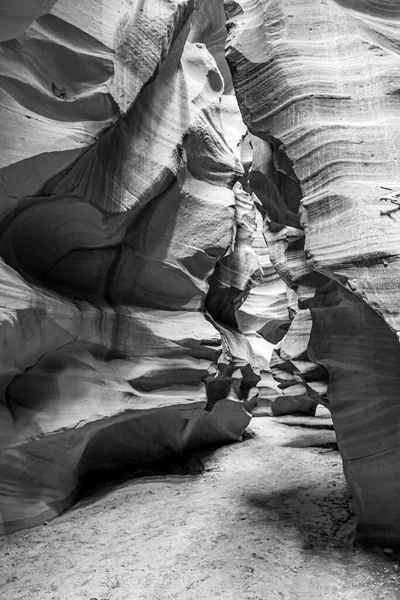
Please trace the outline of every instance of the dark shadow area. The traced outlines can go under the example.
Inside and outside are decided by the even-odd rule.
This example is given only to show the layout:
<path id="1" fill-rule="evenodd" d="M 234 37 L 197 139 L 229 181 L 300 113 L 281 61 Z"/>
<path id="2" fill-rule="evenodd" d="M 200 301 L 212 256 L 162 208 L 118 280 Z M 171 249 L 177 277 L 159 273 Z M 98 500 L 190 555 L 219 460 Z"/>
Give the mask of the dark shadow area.
<path id="1" fill-rule="evenodd" d="M 320 581 L 321 573 L 329 573 L 332 567 L 342 571 L 342 585 L 347 586 L 353 581 L 355 594 L 353 598 L 359 597 L 356 591 L 360 589 L 360 579 L 357 583 L 354 578 L 362 570 L 371 584 L 377 581 L 381 581 L 382 589 L 389 594 L 376 597 L 399 599 L 400 594 L 390 595 L 390 591 L 396 589 L 399 582 L 397 573 L 400 566 L 400 552 L 390 548 L 367 547 L 355 541 L 356 520 L 353 508 L 350 490 L 341 486 L 336 489 L 328 489 L 329 483 L 321 482 L 317 487 L 293 486 L 274 493 L 243 494 L 243 503 L 248 506 L 247 519 L 251 521 L 251 526 L 262 534 L 264 529 L 266 540 L 279 538 L 291 541 L 297 545 L 300 541 L 307 566 L 307 574 L 315 572 L 315 581 Z M 320 597 L 324 598 L 324 591 L 322 587 Z M 340 598 L 349 597 L 338 594 Z"/>
<path id="2" fill-rule="evenodd" d="M 319 453 L 326 453 L 335 452 L 339 453 L 339 449 L 337 443 L 333 441 L 327 441 L 326 436 L 321 436 L 320 434 L 316 434 L 299 435 L 295 440 L 292 440 L 286 443 L 282 444 L 283 447 L 300 448 L 314 448 Z M 340 458 L 338 455 L 338 459 Z"/>
<path id="3" fill-rule="evenodd" d="M 107 468 L 92 470 L 83 474 L 80 479 L 80 486 L 73 505 L 68 510 L 75 510 L 87 506 L 111 493 L 119 487 L 149 479 L 156 480 L 162 480 L 169 477 L 182 477 L 183 483 L 189 477 L 197 477 L 207 472 L 217 469 L 211 465 L 217 451 L 227 446 L 237 446 L 246 441 L 253 439 L 256 435 L 252 430 L 245 430 L 242 435 L 243 442 L 234 442 L 221 445 L 199 447 L 195 452 L 189 452 L 174 456 L 168 459 L 145 464 L 131 465 L 114 468 Z"/>
<path id="4" fill-rule="evenodd" d="M 106 496 L 112 492 L 117 488 L 136 481 L 149 478 L 156 479 L 162 479 L 169 476 L 196 476 L 200 475 L 204 472 L 205 468 L 203 460 L 194 455 L 189 455 L 149 464 L 111 469 L 111 468 L 92 471 L 84 475 L 81 480 L 81 485 L 74 505 L 71 510 L 88 505 L 97 500 Z"/>
<path id="5" fill-rule="evenodd" d="M 199 477 L 206 471 L 215 470 L 209 464 L 215 453 L 221 446 L 199 448 L 195 453 L 190 452 L 175 456 L 169 459 L 146 464 L 131 465 L 117 468 L 109 468 L 93 470 L 81 476 L 79 490 L 73 506 L 68 510 L 75 510 L 87 506 L 100 499 L 105 497 L 118 488 L 129 484 L 138 483 L 143 480 L 162 480 L 169 477 L 182 477 L 182 482 L 186 482 L 188 477 Z"/>
<path id="6" fill-rule="evenodd" d="M 295 486 L 276 492 L 245 495 L 242 501 L 250 507 L 248 519 L 254 519 L 254 527 L 262 527 L 263 522 L 273 520 L 282 531 L 282 535 L 287 535 L 285 529 L 294 528 L 301 538 L 303 549 L 311 549 L 315 552 L 326 549 L 327 545 L 335 547 L 351 547 L 354 538 L 355 528 L 355 516 L 352 505 L 350 489 L 341 487 L 328 491 L 323 483 L 322 488 L 308 488 L 301 486 Z"/>
<path id="7" fill-rule="evenodd" d="M 314 430 L 327 430 L 334 431 L 334 427 L 333 424 L 328 423 L 324 424 L 316 423 L 296 423 L 290 422 L 280 421 L 281 424 L 291 427 L 297 427 L 309 429 Z"/>

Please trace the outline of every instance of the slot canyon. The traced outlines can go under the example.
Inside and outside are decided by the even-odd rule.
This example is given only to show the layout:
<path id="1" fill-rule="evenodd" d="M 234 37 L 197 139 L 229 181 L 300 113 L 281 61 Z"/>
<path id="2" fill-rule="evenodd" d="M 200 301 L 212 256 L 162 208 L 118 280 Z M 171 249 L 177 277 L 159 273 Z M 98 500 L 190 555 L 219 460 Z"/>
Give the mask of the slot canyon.
<path id="1" fill-rule="evenodd" d="M 231 600 L 239 596 L 246 600 L 397 600 L 400 593 L 400 233 L 400 2 L 394 0 L 0 0 L 0 533 L 0 597 L 9 600 Z"/>

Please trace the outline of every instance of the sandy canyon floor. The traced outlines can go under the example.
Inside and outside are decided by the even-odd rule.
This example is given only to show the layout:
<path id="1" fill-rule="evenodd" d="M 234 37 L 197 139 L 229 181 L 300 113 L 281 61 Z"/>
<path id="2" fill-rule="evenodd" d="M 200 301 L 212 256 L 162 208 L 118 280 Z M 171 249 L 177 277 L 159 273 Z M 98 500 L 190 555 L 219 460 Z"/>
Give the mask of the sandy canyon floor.
<path id="1" fill-rule="evenodd" d="M 300 417 L 254 418 L 243 442 L 208 452 L 201 451 L 181 461 L 156 466 L 134 473 L 103 473 L 87 482 L 82 499 L 73 509 L 46 525 L 0 539 L 0 600 L 322 600 L 400 600 L 400 556 L 389 551 L 367 550 L 352 545 L 354 522 L 350 496 L 344 479 L 330 419 L 324 413 L 315 420 Z"/>

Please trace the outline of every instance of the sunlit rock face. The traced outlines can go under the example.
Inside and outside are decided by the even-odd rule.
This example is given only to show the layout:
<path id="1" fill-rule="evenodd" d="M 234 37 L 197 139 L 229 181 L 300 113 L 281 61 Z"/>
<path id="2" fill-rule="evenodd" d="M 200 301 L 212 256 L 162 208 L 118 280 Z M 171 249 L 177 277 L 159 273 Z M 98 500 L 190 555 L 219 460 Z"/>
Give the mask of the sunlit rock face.
<path id="1" fill-rule="evenodd" d="M 390 217 L 382 215 L 400 190 L 399 161 L 400 139 L 399 111 L 400 33 L 400 4 L 394 0 L 264 0 L 225 0 L 229 31 L 227 53 L 237 97 L 246 124 L 258 143 L 249 184 L 264 206 L 266 237 L 272 261 L 284 281 L 298 294 L 298 308 L 293 324 L 305 344 L 297 344 L 300 356 L 292 343 L 282 342 L 279 356 L 294 362 L 307 360 L 325 366 L 329 376 L 328 397 L 346 475 L 355 497 L 359 539 L 371 543 L 400 544 L 400 515 L 398 504 L 400 489 L 399 347 L 400 313 L 399 260 L 400 228 L 395 211 Z M 315 379 L 321 383 L 313 390 L 324 394 L 323 370 Z"/>
<path id="2" fill-rule="evenodd" d="M 242 176 L 241 144 L 246 131 L 235 99 L 224 52 L 226 34 L 222 2 L 183 0 L 48 2 L 0 2 L 1 28 L 0 92 L 1 148 L 0 191 L 0 315 L 1 325 L 0 388 L 1 395 L 0 510 L 5 532 L 36 524 L 60 513 L 73 501 L 80 479 L 89 469 L 158 460 L 202 444 L 218 444 L 238 440 L 250 420 L 260 370 L 259 359 L 237 324 L 236 312 L 262 274 L 252 243 L 254 200 L 237 182 Z"/>

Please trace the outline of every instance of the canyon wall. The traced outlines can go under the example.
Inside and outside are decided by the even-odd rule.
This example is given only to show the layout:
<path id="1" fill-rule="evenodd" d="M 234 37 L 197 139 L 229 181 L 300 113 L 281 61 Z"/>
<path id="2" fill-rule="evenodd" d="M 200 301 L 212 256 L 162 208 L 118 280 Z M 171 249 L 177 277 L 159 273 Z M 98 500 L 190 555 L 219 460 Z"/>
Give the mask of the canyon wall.
<path id="1" fill-rule="evenodd" d="M 1 399 L 0 512 L 5 532 L 40 523 L 62 512 L 72 501 L 87 470 L 159 460 L 200 445 L 237 441 L 248 424 L 260 378 L 259 360 L 237 325 L 235 311 L 261 276 L 259 261 L 251 245 L 255 229 L 253 200 L 238 183 L 244 172 L 240 158 L 240 146 L 246 130 L 235 99 L 224 53 L 226 30 L 222 3 L 158 0 L 26 2 L 2 2 L 0 119 L 2 124 L 0 184 L 1 203 L 0 242 Z"/>
<path id="2" fill-rule="evenodd" d="M 400 109 L 400 5 L 394 0 L 239 0 L 225 1 L 228 24 L 227 57 L 243 119 L 259 145 L 251 187 L 263 204 L 265 233 L 272 261 L 282 278 L 298 297 L 298 311 L 289 331 L 295 326 L 299 349 L 307 352 L 300 357 L 293 344 L 283 343 L 289 358 L 306 358 L 326 370 L 329 380 L 327 395 L 345 471 L 354 496 L 357 519 L 357 539 L 371 544 L 400 545 L 400 514 L 397 501 L 400 491 L 400 406 L 398 399 L 400 379 L 399 360 L 400 301 L 399 270 L 400 226 L 396 216 L 399 189 Z M 324 372 L 318 372 L 313 388 L 324 396 Z"/>
<path id="3" fill-rule="evenodd" d="M 331 409 L 345 473 L 355 500 L 358 540 L 395 546 L 400 540 L 400 516 L 395 499 L 400 492 L 398 391 L 399 273 L 398 173 L 399 137 L 400 8 L 395 0 L 89 0 L 74 4 L 65 0 L 0 0 L 0 150 L 0 346 L 0 511 L 4 532 L 37 524 L 60 513 L 74 501 L 81 480 L 89 470 L 159 460 L 204 444 L 220 444 L 240 440 L 255 407 L 261 413 L 314 412 L 319 402 Z"/>

